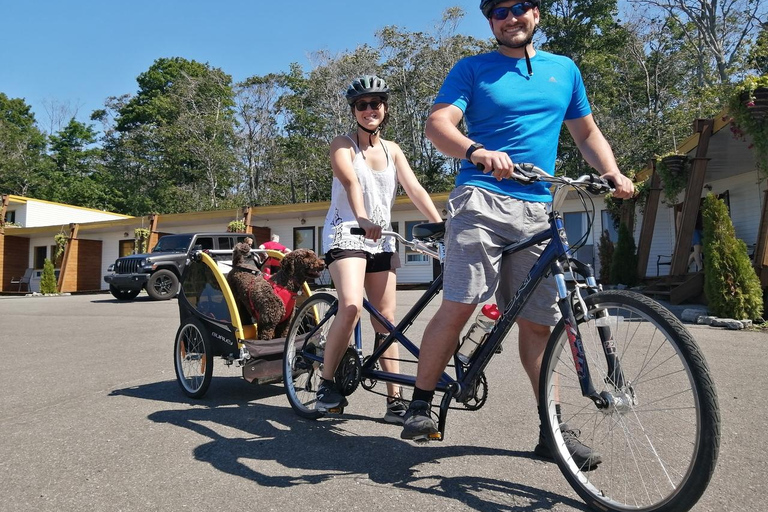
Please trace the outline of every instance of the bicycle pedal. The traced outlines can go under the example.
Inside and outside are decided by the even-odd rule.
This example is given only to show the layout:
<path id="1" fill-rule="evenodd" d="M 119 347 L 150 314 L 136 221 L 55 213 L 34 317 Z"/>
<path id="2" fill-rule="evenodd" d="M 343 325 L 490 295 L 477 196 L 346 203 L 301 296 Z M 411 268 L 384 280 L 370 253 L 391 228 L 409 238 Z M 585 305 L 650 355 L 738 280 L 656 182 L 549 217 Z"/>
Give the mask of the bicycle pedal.
<path id="1" fill-rule="evenodd" d="M 435 433 L 425 434 L 411 439 L 418 444 L 425 444 L 431 441 L 442 441 L 442 434 L 439 432 L 433 432 Z"/>
<path id="2" fill-rule="evenodd" d="M 326 410 L 326 414 L 332 414 L 339 415 L 343 414 L 344 410 L 344 407 L 336 407 L 334 408 L 330 408 Z"/>

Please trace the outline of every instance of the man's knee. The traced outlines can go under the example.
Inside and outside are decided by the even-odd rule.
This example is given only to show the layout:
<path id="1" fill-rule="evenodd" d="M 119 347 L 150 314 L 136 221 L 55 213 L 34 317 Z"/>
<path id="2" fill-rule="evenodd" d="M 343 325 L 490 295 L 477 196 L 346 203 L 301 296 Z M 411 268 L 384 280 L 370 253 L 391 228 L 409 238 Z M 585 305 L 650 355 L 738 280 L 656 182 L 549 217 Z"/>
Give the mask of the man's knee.
<path id="1" fill-rule="evenodd" d="M 542 339 L 545 344 L 551 334 L 551 327 L 546 325 L 539 324 L 522 319 L 518 319 L 518 323 L 520 343 L 541 343 Z"/>

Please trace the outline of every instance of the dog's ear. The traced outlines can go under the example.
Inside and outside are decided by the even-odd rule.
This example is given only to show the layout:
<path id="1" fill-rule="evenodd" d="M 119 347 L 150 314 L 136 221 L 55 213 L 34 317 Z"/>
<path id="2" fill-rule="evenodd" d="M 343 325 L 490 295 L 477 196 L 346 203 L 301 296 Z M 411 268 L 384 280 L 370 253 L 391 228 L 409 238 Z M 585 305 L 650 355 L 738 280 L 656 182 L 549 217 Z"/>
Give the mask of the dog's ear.
<path id="1" fill-rule="evenodd" d="M 233 264 L 236 264 L 242 261 L 245 257 L 250 251 L 251 247 L 246 243 L 239 243 L 234 246 L 233 252 Z"/>
<path id="2" fill-rule="evenodd" d="M 295 273 L 296 258 L 298 255 L 298 251 L 294 251 L 284 256 L 280 261 L 280 268 L 286 276 L 293 276 Z"/>

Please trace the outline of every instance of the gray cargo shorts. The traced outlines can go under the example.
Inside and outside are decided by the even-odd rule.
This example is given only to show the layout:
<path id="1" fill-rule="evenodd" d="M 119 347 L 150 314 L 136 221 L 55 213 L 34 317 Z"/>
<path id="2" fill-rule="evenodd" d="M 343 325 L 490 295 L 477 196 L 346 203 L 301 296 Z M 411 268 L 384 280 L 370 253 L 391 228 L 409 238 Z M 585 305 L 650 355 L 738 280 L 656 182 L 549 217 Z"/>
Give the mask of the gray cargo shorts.
<path id="1" fill-rule="evenodd" d="M 503 247 L 548 228 L 548 215 L 545 203 L 525 201 L 472 186 L 459 186 L 451 192 L 447 203 L 448 214 L 445 239 L 446 256 L 444 274 L 444 298 L 458 303 L 477 304 L 485 302 L 495 294 L 500 308 L 509 302 L 543 250 L 543 244 L 501 258 Z M 519 317 L 541 325 L 554 326 L 561 317 L 556 304 L 556 285 L 552 277 L 541 281 Z"/>

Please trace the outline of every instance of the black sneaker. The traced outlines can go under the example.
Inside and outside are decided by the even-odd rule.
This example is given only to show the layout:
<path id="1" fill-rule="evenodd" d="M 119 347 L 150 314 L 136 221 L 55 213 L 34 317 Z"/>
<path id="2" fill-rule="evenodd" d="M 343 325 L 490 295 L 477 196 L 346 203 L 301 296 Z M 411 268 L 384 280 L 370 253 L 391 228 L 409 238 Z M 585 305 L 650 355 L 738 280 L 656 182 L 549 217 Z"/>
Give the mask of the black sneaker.
<path id="1" fill-rule="evenodd" d="M 421 400 L 416 400 L 411 402 L 404 417 L 403 429 L 400 435 L 401 439 L 416 440 L 425 440 L 432 434 L 438 433 L 437 425 L 430 415 L 431 407 L 429 403 Z"/>
<path id="2" fill-rule="evenodd" d="M 315 409 L 321 412 L 328 412 L 328 410 L 346 406 L 348 403 L 345 397 L 338 392 L 334 383 L 334 382 L 323 379 L 316 394 L 317 400 L 315 405 Z"/>
<path id="3" fill-rule="evenodd" d="M 386 414 L 384 415 L 383 420 L 388 423 L 402 425 L 404 422 L 404 418 L 407 411 L 408 407 L 405 401 L 398 397 L 391 402 L 388 402 L 386 408 Z"/>
<path id="4" fill-rule="evenodd" d="M 595 469 L 602 461 L 600 454 L 579 441 L 580 431 L 570 429 L 566 423 L 560 424 L 560 427 L 565 443 L 576 465 L 583 470 L 588 470 Z M 551 449 L 544 436 L 540 434 L 539 442 L 534 449 L 534 453 L 539 456 L 549 460 L 553 460 Z"/>

